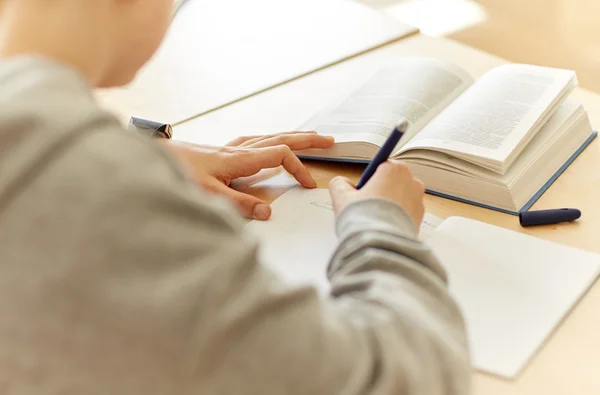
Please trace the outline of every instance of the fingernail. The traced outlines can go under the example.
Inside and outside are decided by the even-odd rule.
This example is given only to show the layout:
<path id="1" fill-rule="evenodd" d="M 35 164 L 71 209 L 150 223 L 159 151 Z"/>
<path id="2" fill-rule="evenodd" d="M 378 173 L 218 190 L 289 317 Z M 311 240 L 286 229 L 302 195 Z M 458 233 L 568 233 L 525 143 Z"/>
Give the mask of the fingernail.
<path id="1" fill-rule="evenodd" d="M 271 210 L 269 206 L 264 204 L 260 204 L 256 205 L 253 212 L 253 216 L 255 219 L 264 220 L 268 219 L 268 218 L 270 214 Z"/>

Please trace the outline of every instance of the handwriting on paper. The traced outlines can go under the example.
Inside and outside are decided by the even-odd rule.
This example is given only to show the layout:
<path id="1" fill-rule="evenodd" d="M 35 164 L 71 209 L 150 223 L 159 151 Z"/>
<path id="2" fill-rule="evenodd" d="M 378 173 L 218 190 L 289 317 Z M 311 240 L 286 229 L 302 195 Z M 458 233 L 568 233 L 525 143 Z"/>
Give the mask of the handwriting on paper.
<path id="1" fill-rule="evenodd" d="M 327 201 L 323 202 L 311 202 L 310 204 L 314 206 L 332 211 L 333 211 L 333 205 L 332 201 Z"/>

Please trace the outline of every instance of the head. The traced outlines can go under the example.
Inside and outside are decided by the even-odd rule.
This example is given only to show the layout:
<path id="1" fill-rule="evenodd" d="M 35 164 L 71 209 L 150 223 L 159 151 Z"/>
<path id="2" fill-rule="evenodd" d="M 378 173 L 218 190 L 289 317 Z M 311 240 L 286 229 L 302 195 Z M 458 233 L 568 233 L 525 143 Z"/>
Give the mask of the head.
<path id="1" fill-rule="evenodd" d="M 0 57 L 29 53 L 41 54 L 69 64 L 77 69 L 89 79 L 91 84 L 100 87 L 109 87 L 127 84 L 134 78 L 138 70 L 149 60 L 160 45 L 172 18 L 175 0 L 0 0 Z"/>

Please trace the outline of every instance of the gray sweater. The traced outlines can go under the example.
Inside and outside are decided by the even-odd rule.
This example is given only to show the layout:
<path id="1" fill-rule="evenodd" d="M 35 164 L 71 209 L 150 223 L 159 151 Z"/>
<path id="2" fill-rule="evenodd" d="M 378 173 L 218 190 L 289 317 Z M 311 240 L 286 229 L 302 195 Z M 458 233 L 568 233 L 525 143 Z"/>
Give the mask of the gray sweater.
<path id="1" fill-rule="evenodd" d="M 375 199 L 353 204 L 337 218 L 337 231 L 341 242 L 327 270 L 333 293 L 323 300 L 312 287 L 292 288 L 283 285 L 257 260 L 257 242 L 244 232 L 243 221 L 228 203 L 200 191 L 167 153 L 152 141 L 125 132 L 117 120 L 99 108 L 90 89 L 73 70 L 40 58 L 26 57 L 0 60 L 0 393 L 13 395 L 96 394 L 114 395 L 197 394 L 295 395 L 374 394 L 428 395 L 468 393 L 471 374 L 464 326 L 460 312 L 447 290 L 445 272 L 431 252 L 418 241 L 405 211 L 391 202 Z"/>

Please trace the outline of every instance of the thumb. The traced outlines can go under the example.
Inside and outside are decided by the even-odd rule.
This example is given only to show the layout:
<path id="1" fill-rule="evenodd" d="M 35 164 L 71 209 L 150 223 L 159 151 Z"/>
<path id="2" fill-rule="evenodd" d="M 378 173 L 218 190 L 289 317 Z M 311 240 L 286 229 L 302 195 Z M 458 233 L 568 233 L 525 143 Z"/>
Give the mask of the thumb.
<path id="1" fill-rule="evenodd" d="M 356 189 L 351 180 L 345 177 L 338 176 L 332 179 L 329 184 L 329 190 L 332 198 L 334 198 L 348 192 L 355 191 Z"/>
<path id="2" fill-rule="evenodd" d="M 216 180 L 208 185 L 204 184 L 211 191 L 225 197 L 235 204 L 242 215 L 247 218 L 261 220 L 266 220 L 270 218 L 271 214 L 271 208 L 263 201 L 251 195 L 237 191 Z"/>

